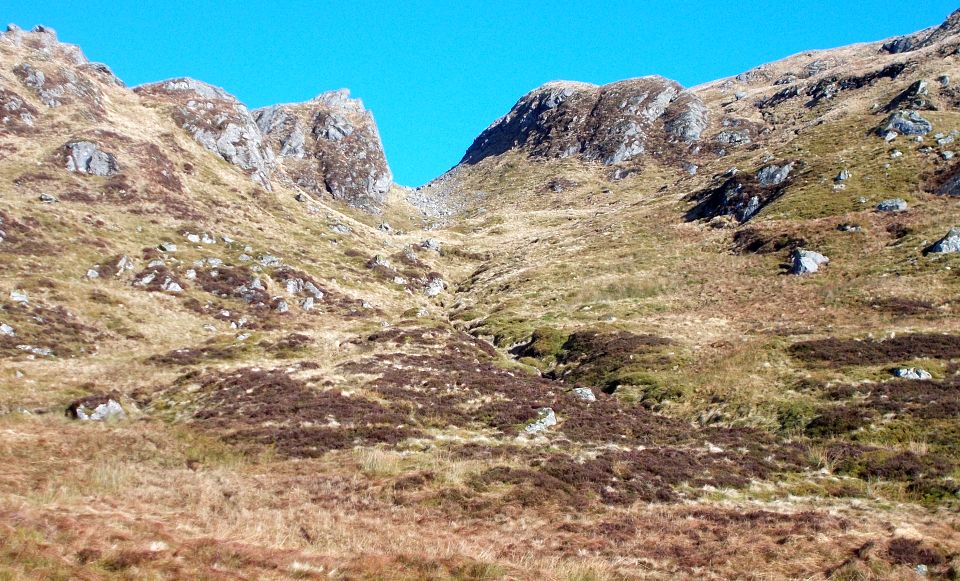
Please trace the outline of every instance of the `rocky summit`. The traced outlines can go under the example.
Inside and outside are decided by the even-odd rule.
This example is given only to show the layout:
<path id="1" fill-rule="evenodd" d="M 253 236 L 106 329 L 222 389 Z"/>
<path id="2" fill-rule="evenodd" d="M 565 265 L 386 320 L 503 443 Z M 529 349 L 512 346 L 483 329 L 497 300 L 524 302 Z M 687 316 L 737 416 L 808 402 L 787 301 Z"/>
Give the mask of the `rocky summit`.
<path id="1" fill-rule="evenodd" d="M 269 147 L 276 152 L 278 162 L 286 176 L 297 186 L 319 197 L 329 196 L 369 210 L 374 210 L 384 205 L 392 183 L 392 177 L 372 114 L 364 108 L 360 100 L 349 98 L 349 91 L 344 89 L 323 94 L 306 103 L 268 107 L 254 111 L 256 122 Z"/>
<path id="2" fill-rule="evenodd" d="M 373 115 L 344 89 L 306 101 L 251 110 L 226 90 L 187 77 L 130 87 L 44 26 L 0 33 L 0 579 L 266 578 L 431 579 L 957 579 L 960 564 L 960 164 L 960 11 L 925 31 L 833 49 L 807 51 L 692 88 L 655 76 L 603 85 L 556 81 L 532 90 L 478 136 L 455 167 L 419 189 L 394 185 Z"/>
<path id="3" fill-rule="evenodd" d="M 659 77 L 645 77 L 621 81 L 600 87 L 586 83 L 551 82 L 528 93 L 504 116 L 480 134 L 463 157 L 462 163 L 469 165 L 518 147 L 537 157 L 560 158 L 575 156 L 609 165 L 630 161 L 645 154 L 662 156 L 669 150 L 685 150 L 689 144 L 697 142 L 707 125 L 707 109 L 701 100 L 675 82 Z"/>

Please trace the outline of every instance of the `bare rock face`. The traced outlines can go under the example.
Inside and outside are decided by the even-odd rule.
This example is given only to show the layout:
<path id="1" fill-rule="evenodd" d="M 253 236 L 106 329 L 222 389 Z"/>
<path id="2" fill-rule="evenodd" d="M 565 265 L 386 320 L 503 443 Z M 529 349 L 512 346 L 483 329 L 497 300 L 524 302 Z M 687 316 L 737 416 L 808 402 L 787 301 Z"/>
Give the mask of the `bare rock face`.
<path id="1" fill-rule="evenodd" d="M 515 148 L 520 148 L 537 157 L 562 158 L 576 155 L 608 165 L 634 159 L 664 145 L 680 147 L 699 140 L 707 125 L 707 108 L 701 100 L 677 83 L 661 77 L 642 77 L 600 86 L 585 83 L 553 82 L 544 85 L 521 98 L 508 114 L 495 122 L 482 133 L 467 151 L 461 163 L 472 164 Z"/>
<path id="2" fill-rule="evenodd" d="M 116 159 L 112 154 L 99 150 L 96 144 L 88 141 L 78 141 L 69 143 L 65 146 L 66 152 L 66 167 L 69 171 L 99 176 L 111 176 L 117 174 L 119 169 Z"/>
<path id="3" fill-rule="evenodd" d="M 371 114 L 358 99 L 350 99 L 347 89 L 325 93 L 306 103 L 272 106 L 254 111 L 254 116 L 267 145 L 277 152 L 278 161 L 289 178 L 300 187 L 317 195 L 330 195 L 351 205 L 368 210 L 375 210 L 383 204 L 392 182 L 392 175 L 387 163 L 377 127 Z"/>
<path id="4" fill-rule="evenodd" d="M 260 132 L 249 110 L 234 97 L 220 88 L 188 78 L 179 78 L 137 87 L 135 91 L 145 98 L 172 104 L 176 106 L 175 120 L 205 148 L 248 173 L 252 179 L 270 190 L 270 177 L 273 166 L 273 153 L 263 144 Z"/>

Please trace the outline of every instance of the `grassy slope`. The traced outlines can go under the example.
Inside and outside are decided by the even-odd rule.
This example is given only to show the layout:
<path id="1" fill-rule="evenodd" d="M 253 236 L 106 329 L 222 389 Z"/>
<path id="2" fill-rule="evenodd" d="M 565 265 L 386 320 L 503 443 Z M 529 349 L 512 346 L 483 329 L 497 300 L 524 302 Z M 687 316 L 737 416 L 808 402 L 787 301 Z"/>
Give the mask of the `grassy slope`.
<path id="1" fill-rule="evenodd" d="M 920 193 L 917 176 L 935 164 L 911 152 L 886 171 L 886 145 L 864 134 L 877 120 L 866 104 L 892 96 L 894 85 L 879 85 L 829 119 L 791 138 L 708 163 L 694 179 L 652 163 L 640 174 L 612 183 L 603 169 L 573 161 L 534 163 L 513 154 L 482 163 L 462 177 L 464 191 L 487 191 L 486 208 L 441 231 L 418 231 L 412 215 L 387 216 L 405 232 L 388 237 L 375 229 L 375 219 L 316 201 L 311 212 L 281 184 L 270 194 L 192 142 L 167 116 L 120 89 L 109 89 L 108 119 L 93 125 L 70 107 L 44 111 L 39 134 L 13 139 L 20 151 L 0 162 L 1 210 L 27 224 L 43 251 L 1 252 L 0 289 L 25 288 L 35 304 L 68 309 L 92 332 L 55 332 L 3 301 L 19 333 L 39 342 L 46 334 L 78 355 L 47 360 L 8 352 L 0 363 L 0 401 L 1 415 L 0 576 L 13 578 L 284 577 L 590 578 L 704 576 L 798 577 L 837 572 L 837 578 L 909 578 L 916 556 L 903 556 L 895 538 L 919 543 L 936 574 L 945 574 L 960 545 L 954 500 L 920 497 L 903 478 L 859 477 L 832 452 L 836 440 L 808 436 L 803 428 L 823 407 L 842 405 L 827 395 L 824 383 L 885 379 L 892 360 L 832 368 L 791 357 L 789 344 L 814 338 L 960 331 L 950 309 L 957 292 L 956 258 L 920 259 L 918 251 L 956 220 L 955 203 Z M 181 297 L 135 289 L 127 279 L 87 281 L 86 268 L 125 253 L 143 265 L 142 248 L 173 239 L 183 266 L 212 255 L 234 264 L 247 244 L 304 271 L 334 293 L 375 306 L 329 300 L 315 314 L 250 315 L 264 326 L 244 341 L 225 323 L 186 307 L 189 297 L 205 303 L 216 299 L 192 284 Z M 519 440 L 498 420 L 546 395 L 534 378 L 534 365 L 549 370 L 559 342 L 546 342 L 547 357 L 514 361 L 502 352 L 484 356 L 455 326 L 510 348 L 539 328 L 653 334 L 674 342 L 627 364 L 633 383 L 599 404 L 620 415 L 601 439 L 568 421 L 542 439 Z M 41 206 L 38 191 L 97 190 L 103 184 L 69 175 L 51 161 L 40 168 L 54 180 L 17 186 L 16 178 L 51 160 L 67 138 L 102 127 L 157 146 L 195 167 L 176 198 L 199 215 L 174 218 L 154 196 L 134 204 L 69 202 Z M 784 253 L 738 255 L 731 251 L 733 231 L 682 221 L 685 196 L 731 165 L 753 170 L 765 153 L 807 162 L 796 183 L 750 225 L 763 231 L 798 233 L 833 259 L 821 275 L 801 279 L 781 275 Z M 255 367 L 281 369 L 300 397 L 327 393 L 339 407 L 302 416 L 295 399 L 282 409 L 255 407 L 286 395 L 280 382 L 223 425 L 201 421 L 183 401 L 217 393 L 201 380 Z M 322 454 L 285 454 L 286 437 L 324 424 L 329 411 L 342 425 L 363 426 L 370 409 L 409 410 L 420 433 L 397 444 L 344 446 Z M 925 456 L 960 454 L 948 440 L 957 418 L 921 419 L 907 415 L 839 438 Z M 442 254 L 416 253 L 453 286 L 432 302 L 367 269 L 374 253 L 392 257 L 429 235 L 442 240 Z M 710 448 L 719 442 L 729 473 L 744 469 L 761 455 L 800 450 L 797 466 L 784 475 L 764 472 L 742 484 L 696 484 L 691 476 L 670 477 L 689 457 L 715 471 Z M 74 397 L 115 390 L 131 411 L 131 420 L 103 425 L 71 423 L 60 412 Z M 656 491 L 680 495 L 670 501 L 604 502 L 603 481 L 576 466 L 613 470 L 617 488 L 635 472 L 670 482 Z M 227 348 L 229 357 L 207 355 L 186 364 L 147 362 L 176 348 Z M 868 211 L 874 201 L 895 194 L 913 202 L 907 216 L 883 218 Z M 178 233 L 185 228 L 234 237 L 234 246 L 193 247 Z M 494 411 L 488 424 L 457 420 L 458 406 Z M 127 170 L 136 190 L 156 192 L 146 168 Z M 835 192 L 829 179 L 843 165 L 855 174 L 846 191 Z M 948 360 L 917 360 L 940 379 L 953 371 Z M 294 332 L 312 339 L 301 350 L 275 347 Z M 279 424 L 271 446 L 242 436 Z M 383 321 L 409 334 L 368 341 Z M 553 192 L 546 186 L 557 175 L 579 182 L 573 190 Z M 931 308 L 906 313 L 892 298 L 929 303 Z M 862 234 L 836 232 L 839 221 L 861 222 Z M 899 241 L 885 230 L 893 220 L 910 226 Z M 931 114 L 938 127 L 953 128 L 955 113 Z M 580 418 L 560 393 L 561 421 Z M 670 453 L 646 466 L 632 453 Z M 564 466 L 581 481 L 548 472 L 551 465 Z M 242 413 L 267 410 L 264 420 L 249 423 Z M 332 223 L 349 223 L 354 234 L 334 234 Z M 661 416 L 642 411 L 653 396 Z M 245 309 L 237 299 L 225 299 L 227 309 Z M 375 381 L 394 372 L 397 385 Z M 161 211 L 134 213 L 144 203 Z M 735 452 L 757 444 L 756 455 Z"/>

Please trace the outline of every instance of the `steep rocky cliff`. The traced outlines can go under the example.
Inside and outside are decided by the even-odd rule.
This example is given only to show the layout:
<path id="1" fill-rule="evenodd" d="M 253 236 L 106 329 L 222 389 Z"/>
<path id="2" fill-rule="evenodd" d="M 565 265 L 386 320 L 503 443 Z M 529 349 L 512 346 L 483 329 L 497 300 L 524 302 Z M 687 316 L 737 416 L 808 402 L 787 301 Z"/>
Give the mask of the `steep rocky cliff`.
<path id="1" fill-rule="evenodd" d="M 364 108 L 361 100 L 349 98 L 349 91 L 344 89 L 323 94 L 305 103 L 272 106 L 254 111 L 256 122 L 268 147 L 276 152 L 279 165 L 295 185 L 317 196 L 330 195 L 337 199 L 368 210 L 376 210 L 383 205 L 392 182 L 392 176 L 387 163 L 377 127 L 371 113 Z"/>

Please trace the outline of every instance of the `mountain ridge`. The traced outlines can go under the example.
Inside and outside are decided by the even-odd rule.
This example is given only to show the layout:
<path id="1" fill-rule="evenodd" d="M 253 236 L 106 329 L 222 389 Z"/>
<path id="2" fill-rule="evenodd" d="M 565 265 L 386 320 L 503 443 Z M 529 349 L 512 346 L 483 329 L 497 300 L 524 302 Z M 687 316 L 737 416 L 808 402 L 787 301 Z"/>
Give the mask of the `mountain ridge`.
<path id="1" fill-rule="evenodd" d="M 956 316 L 960 294 L 960 140 L 960 39 L 952 32 L 923 47 L 892 53 L 880 42 L 796 55 L 692 90 L 656 76 L 604 85 L 554 82 L 533 90 L 479 136 L 473 156 L 420 189 L 399 188 L 393 181 L 372 115 L 343 89 L 303 102 L 250 110 L 225 91 L 195 80 L 172 79 L 130 89 L 43 29 L 0 34 L 0 460 L 0 578 L 209 578 L 564 579 L 699 578 L 952 579 L 960 568 L 960 320 Z"/>

